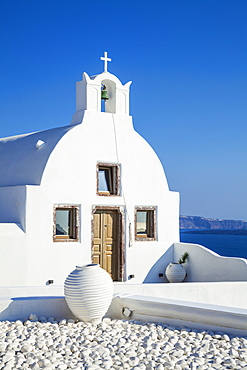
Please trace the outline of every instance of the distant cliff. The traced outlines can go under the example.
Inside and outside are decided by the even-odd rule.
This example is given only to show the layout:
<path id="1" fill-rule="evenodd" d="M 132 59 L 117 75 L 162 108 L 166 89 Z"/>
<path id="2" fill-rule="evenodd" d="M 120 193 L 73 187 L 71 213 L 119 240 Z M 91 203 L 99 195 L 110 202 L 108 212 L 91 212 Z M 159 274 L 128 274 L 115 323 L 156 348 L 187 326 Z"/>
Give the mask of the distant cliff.
<path id="1" fill-rule="evenodd" d="M 194 229 L 217 230 L 221 229 L 242 230 L 247 230 L 247 221 L 235 220 L 211 219 L 197 216 L 180 216 L 180 229 Z"/>

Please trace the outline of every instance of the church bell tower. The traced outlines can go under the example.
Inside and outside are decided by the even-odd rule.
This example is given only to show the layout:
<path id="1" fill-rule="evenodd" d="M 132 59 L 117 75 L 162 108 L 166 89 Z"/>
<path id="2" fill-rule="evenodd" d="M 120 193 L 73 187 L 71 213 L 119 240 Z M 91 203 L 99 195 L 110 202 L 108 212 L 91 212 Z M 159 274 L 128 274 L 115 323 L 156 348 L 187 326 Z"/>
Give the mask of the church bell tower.
<path id="1" fill-rule="evenodd" d="M 108 62 L 112 60 L 107 56 L 107 52 L 104 52 L 104 57 L 99 58 L 104 61 L 104 72 L 94 76 L 89 76 L 84 71 L 82 81 L 76 82 L 76 112 L 73 117 L 71 124 L 81 123 L 84 115 L 85 111 L 90 111 L 102 113 L 111 113 L 119 115 L 129 116 L 129 89 L 132 81 L 128 81 L 124 86 L 119 79 L 108 71 Z M 102 97 L 106 108 L 102 109 Z"/>

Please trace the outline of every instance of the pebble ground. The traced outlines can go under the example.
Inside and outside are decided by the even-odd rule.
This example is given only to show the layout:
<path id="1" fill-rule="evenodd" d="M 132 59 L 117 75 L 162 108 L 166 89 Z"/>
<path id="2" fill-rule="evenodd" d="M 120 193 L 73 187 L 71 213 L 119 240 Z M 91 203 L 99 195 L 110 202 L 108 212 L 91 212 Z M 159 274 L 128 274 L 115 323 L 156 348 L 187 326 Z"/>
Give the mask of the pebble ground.
<path id="1" fill-rule="evenodd" d="M 146 323 L 141 322 L 104 319 L 99 325 L 95 326 L 71 320 L 47 318 L 31 315 L 28 321 L 23 322 L 18 320 L 14 322 L 4 321 L 0 322 L 0 368 L 5 370 L 16 369 L 58 369 L 62 370 L 67 369 L 82 370 L 117 369 L 170 370 L 174 369 L 179 370 L 211 370 L 242 369 L 247 370 L 247 338 L 232 336 L 222 333 L 194 330 L 187 328 L 177 328 L 162 324 Z"/>

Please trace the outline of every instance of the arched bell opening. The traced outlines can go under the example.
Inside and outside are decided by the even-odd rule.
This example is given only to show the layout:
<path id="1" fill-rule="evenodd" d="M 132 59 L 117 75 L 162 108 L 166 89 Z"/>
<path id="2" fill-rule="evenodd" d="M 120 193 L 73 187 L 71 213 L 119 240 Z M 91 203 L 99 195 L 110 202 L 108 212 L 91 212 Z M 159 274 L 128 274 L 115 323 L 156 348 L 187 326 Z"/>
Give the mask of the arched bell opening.
<path id="1" fill-rule="evenodd" d="M 102 80 L 101 83 L 101 112 L 117 113 L 116 112 L 116 83 L 110 80 Z"/>
<path id="2" fill-rule="evenodd" d="M 106 103 L 108 99 L 109 101 L 109 98 L 106 85 L 102 84 L 101 85 L 101 112 L 106 112 Z"/>

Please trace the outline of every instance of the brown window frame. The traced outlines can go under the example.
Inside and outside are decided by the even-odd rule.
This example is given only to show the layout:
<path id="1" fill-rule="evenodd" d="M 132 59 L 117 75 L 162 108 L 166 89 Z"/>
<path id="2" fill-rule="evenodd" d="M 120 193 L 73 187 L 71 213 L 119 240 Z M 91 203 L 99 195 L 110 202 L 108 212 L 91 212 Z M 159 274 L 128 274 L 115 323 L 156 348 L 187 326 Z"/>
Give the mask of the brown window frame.
<path id="1" fill-rule="evenodd" d="M 55 205 L 53 211 L 53 241 L 56 242 L 78 242 L 79 240 L 79 206 L 77 205 Z M 56 211 L 58 210 L 62 210 L 71 212 L 70 213 L 70 234 L 68 235 L 57 235 L 56 232 Z"/>
<path id="2" fill-rule="evenodd" d="M 102 196 L 119 196 L 120 194 L 120 166 L 119 164 L 107 163 L 97 163 L 96 172 L 96 182 L 97 186 L 96 191 L 97 195 Z M 109 191 L 103 191 L 99 189 L 99 171 L 102 170 L 107 171 L 108 180 L 109 184 Z"/>
<path id="3" fill-rule="evenodd" d="M 140 207 L 135 207 L 135 219 L 134 217 L 135 223 L 135 240 L 138 241 L 153 241 L 157 240 L 156 225 L 156 219 L 157 207 L 153 206 L 142 206 Z M 145 234 L 138 234 L 137 231 L 137 216 L 138 212 L 147 212 L 147 233 Z"/>

